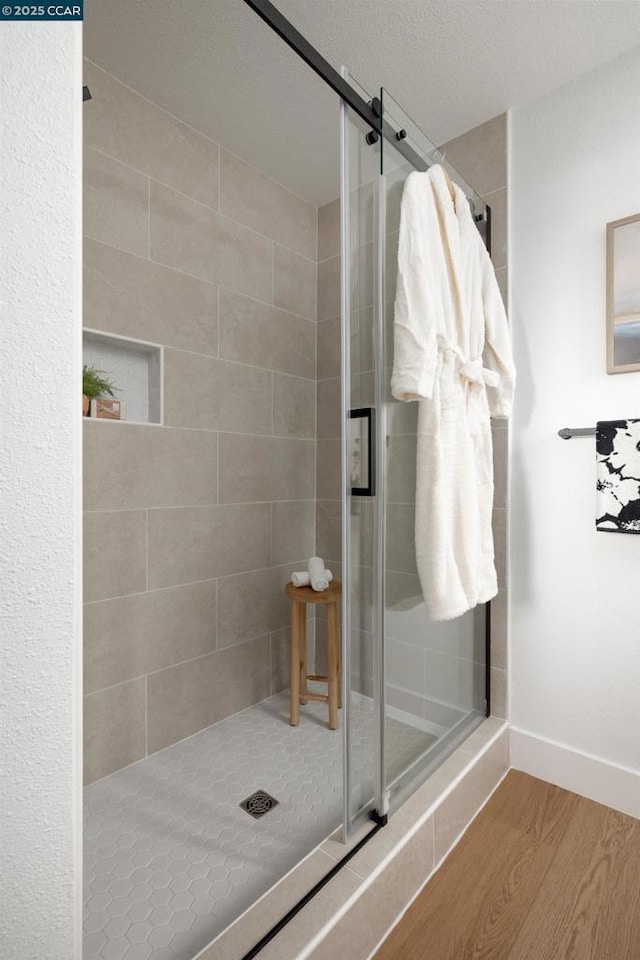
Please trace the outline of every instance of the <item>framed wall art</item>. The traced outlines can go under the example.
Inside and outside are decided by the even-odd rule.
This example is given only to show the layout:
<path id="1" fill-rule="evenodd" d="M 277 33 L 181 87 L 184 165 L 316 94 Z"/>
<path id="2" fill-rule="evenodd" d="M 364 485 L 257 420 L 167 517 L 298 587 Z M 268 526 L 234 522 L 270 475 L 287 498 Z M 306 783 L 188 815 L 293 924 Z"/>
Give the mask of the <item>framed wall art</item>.
<path id="1" fill-rule="evenodd" d="M 640 214 L 607 223 L 606 233 L 607 239 L 607 373 L 614 374 L 640 370 Z"/>

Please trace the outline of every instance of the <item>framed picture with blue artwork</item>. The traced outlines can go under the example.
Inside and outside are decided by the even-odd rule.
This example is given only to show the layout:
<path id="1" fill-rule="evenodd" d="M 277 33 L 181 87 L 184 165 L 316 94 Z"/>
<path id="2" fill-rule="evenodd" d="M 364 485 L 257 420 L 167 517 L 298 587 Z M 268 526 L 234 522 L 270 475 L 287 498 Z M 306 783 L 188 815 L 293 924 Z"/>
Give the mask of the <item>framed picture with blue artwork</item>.
<path id="1" fill-rule="evenodd" d="M 640 370 L 640 213 L 607 224 L 606 232 L 607 242 L 607 373 L 614 374 Z"/>

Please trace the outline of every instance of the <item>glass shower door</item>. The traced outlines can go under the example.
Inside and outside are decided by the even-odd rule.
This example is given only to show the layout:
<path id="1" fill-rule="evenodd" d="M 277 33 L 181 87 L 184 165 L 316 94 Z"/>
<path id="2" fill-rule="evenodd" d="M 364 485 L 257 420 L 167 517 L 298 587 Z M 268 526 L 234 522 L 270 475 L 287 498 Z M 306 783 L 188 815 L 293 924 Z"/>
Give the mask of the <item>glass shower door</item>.
<path id="1" fill-rule="evenodd" d="M 377 276 L 376 269 L 378 194 L 380 175 L 381 143 L 367 141 L 368 125 L 343 102 L 341 110 L 342 169 L 341 173 L 342 409 L 342 509 L 343 602 L 344 768 L 344 829 L 346 836 L 381 803 L 381 767 L 382 711 L 381 680 L 382 651 L 378 626 L 377 574 L 375 528 L 376 479 L 373 469 L 374 458 L 376 399 L 375 395 L 374 324 Z M 353 77 L 344 74 L 365 100 L 370 98 Z"/>
<path id="2" fill-rule="evenodd" d="M 382 169 L 381 188 L 385 226 L 379 238 L 379 256 L 384 278 L 381 303 L 377 376 L 379 397 L 379 428 L 384 439 L 384 457 L 380 467 L 379 521 L 384 531 L 384 567 L 380 600 L 384 657 L 385 802 L 394 807 L 456 747 L 486 716 L 486 610 L 483 606 L 447 623 L 429 620 L 417 573 L 414 539 L 418 402 L 398 402 L 391 396 L 390 383 L 393 361 L 393 322 L 401 200 L 405 180 L 412 171 L 445 160 L 441 154 L 384 89 L 380 96 L 385 122 L 404 134 L 401 140 L 393 135 L 382 140 Z M 483 203 L 450 167 L 449 172 L 479 208 Z"/>
<path id="3" fill-rule="evenodd" d="M 344 829 L 346 835 L 373 810 L 383 815 L 392 810 L 462 742 L 486 715 L 486 607 L 480 607 L 457 619 L 439 624 L 429 619 L 417 574 L 414 539 L 418 403 L 400 403 L 391 396 L 390 384 L 393 361 L 393 323 L 401 197 L 408 174 L 445 159 L 383 89 L 379 97 L 385 121 L 403 136 L 372 137 L 369 127 L 350 109 L 342 104 L 342 279 L 342 398 L 343 580 L 345 787 Z M 449 171 L 480 211 L 485 206 L 450 166 Z M 372 99 L 350 76 L 348 80 L 366 100 Z"/>

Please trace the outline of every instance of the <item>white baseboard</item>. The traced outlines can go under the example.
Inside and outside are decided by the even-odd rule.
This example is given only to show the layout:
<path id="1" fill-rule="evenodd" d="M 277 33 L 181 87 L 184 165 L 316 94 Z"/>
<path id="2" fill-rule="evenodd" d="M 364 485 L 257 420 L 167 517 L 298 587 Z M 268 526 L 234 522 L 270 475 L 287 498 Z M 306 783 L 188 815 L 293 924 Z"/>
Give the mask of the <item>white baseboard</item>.
<path id="1" fill-rule="evenodd" d="M 611 764 L 601 759 L 512 727 L 510 733 L 511 766 L 514 768 L 640 819 L 640 773 L 627 768 Z"/>

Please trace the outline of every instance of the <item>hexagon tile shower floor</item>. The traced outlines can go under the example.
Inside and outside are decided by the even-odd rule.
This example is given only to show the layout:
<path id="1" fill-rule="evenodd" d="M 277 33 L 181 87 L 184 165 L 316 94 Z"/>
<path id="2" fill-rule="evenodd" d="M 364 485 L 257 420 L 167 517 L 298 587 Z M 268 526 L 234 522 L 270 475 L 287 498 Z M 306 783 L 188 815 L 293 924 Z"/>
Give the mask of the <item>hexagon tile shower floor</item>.
<path id="1" fill-rule="evenodd" d="M 325 704 L 309 703 L 298 727 L 288 726 L 288 694 L 280 694 L 89 786 L 85 792 L 85 886 L 84 960 L 189 960 L 340 825 L 342 810 L 342 735 L 328 730 Z M 366 773 L 373 748 L 372 702 L 356 695 L 353 728 L 354 757 L 361 758 L 361 786 L 363 802 L 372 789 Z M 387 721 L 393 742 L 389 753 L 401 768 L 434 740 L 432 736 L 398 721 Z M 279 801 L 268 813 L 256 820 L 238 805 L 260 788 Z"/>

